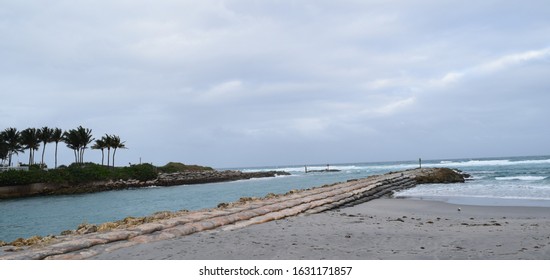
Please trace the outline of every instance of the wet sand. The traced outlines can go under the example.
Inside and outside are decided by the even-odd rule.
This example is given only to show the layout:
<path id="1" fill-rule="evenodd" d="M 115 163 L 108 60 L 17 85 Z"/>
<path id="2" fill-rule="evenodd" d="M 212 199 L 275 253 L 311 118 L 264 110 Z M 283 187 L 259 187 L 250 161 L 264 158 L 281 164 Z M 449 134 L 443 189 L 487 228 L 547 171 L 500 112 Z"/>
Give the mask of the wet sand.
<path id="1" fill-rule="evenodd" d="M 298 216 L 236 229 L 230 226 L 173 239 L 141 244 L 95 255 L 92 259 L 120 259 L 124 260 L 139 259 L 215 260 L 305 259 L 310 260 L 358 259 L 362 260 L 383 259 L 513 259 L 550 259 L 550 208 L 538 207 L 512 207 L 455 205 L 442 202 L 383 198 L 350 207 L 327 211 L 322 213 Z"/>

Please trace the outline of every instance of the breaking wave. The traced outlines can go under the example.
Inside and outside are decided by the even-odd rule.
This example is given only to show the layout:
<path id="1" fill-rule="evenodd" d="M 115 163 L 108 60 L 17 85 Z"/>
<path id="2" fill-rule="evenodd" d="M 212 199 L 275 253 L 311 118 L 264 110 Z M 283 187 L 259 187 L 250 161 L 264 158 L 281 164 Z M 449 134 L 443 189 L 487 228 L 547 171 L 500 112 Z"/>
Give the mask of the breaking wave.
<path id="1" fill-rule="evenodd" d="M 501 180 L 503 181 L 508 180 L 512 180 L 529 181 L 538 181 L 546 179 L 548 177 L 542 176 L 512 176 L 508 177 L 495 177 L 496 180 Z"/>

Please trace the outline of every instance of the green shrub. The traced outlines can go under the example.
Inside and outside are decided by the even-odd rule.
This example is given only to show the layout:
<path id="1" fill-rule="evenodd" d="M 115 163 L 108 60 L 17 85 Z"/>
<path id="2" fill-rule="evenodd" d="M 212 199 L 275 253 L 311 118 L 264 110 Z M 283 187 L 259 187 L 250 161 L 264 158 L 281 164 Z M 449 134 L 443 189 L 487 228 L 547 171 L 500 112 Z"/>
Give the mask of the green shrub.
<path id="1" fill-rule="evenodd" d="M 158 173 L 153 165 L 147 164 L 134 165 L 130 167 L 110 167 L 99 165 L 92 163 L 87 163 L 83 164 L 71 164 L 69 167 L 54 169 L 47 171 L 32 168 L 30 171 L 14 170 L 0 172 L 0 186 L 19 185 L 25 185 L 35 183 L 58 183 L 79 184 L 100 181 L 137 179 L 135 180 L 145 181 L 157 178 Z"/>
<path id="2" fill-rule="evenodd" d="M 154 166 L 150 164 L 141 164 L 137 165 L 133 165 L 129 167 L 123 167 L 119 172 L 123 172 L 125 176 L 129 179 L 135 179 L 141 181 L 146 181 L 156 179 L 158 175 L 157 168 Z"/>
<path id="3" fill-rule="evenodd" d="M 0 172 L 0 185 L 4 186 L 15 185 L 20 185 L 29 184 L 37 182 L 37 179 L 33 171 L 11 170 L 7 170 L 9 171 Z"/>
<path id="4" fill-rule="evenodd" d="M 87 163 L 83 164 L 71 164 L 68 168 L 64 170 L 66 173 L 68 182 L 76 184 L 83 183 L 98 181 L 103 181 L 108 180 L 112 178 L 112 172 L 109 167 L 99 165 L 91 163 Z"/>
<path id="5" fill-rule="evenodd" d="M 129 167 L 111 167 L 100 165 L 94 163 L 74 164 L 67 166 L 60 166 L 59 168 L 46 171 L 41 169 L 36 166 L 31 166 L 30 171 L 16 170 L 9 170 L 4 172 L 0 172 L 0 186 L 25 185 L 35 183 L 44 183 L 67 184 L 74 185 L 99 181 L 120 180 L 126 180 L 133 179 L 141 181 L 149 181 L 157 178 L 159 172 L 169 173 L 180 172 L 193 171 L 197 172 L 202 171 L 213 171 L 214 168 L 194 165 L 187 165 L 180 163 L 171 162 L 162 167 L 156 167 L 150 164 L 144 164 L 132 165 Z"/>
<path id="6" fill-rule="evenodd" d="M 159 171 L 165 173 L 171 173 L 180 172 L 193 171 L 197 172 L 204 171 L 213 171 L 214 169 L 210 167 L 201 166 L 195 165 L 186 165 L 182 163 L 176 162 L 170 162 L 164 166 L 158 168 Z"/>

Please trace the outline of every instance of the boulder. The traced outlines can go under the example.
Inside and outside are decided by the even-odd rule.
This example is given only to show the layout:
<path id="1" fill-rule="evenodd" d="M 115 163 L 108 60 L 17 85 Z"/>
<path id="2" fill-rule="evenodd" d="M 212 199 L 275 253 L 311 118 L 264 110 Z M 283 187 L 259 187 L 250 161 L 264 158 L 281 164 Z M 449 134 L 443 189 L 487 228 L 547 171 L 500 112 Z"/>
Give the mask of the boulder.
<path id="1" fill-rule="evenodd" d="M 452 169 L 446 168 L 431 168 L 429 169 L 417 169 L 414 171 L 415 179 L 418 184 L 446 183 L 465 183 L 465 178 L 464 174 L 458 172 Z"/>

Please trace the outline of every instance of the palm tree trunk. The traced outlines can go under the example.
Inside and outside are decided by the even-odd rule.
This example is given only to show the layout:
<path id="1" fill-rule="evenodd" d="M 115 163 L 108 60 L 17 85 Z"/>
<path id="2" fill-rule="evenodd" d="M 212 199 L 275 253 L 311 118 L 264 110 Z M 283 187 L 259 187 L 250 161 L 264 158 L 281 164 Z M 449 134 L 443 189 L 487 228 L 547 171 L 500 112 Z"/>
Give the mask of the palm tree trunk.
<path id="1" fill-rule="evenodd" d="M 56 142 L 55 155 L 55 168 L 57 168 L 57 154 L 58 142 Z"/>
<path id="2" fill-rule="evenodd" d="M 42 152 L 41 165 L 41 169 L 43 169 L 44 165 L 44 157 L 46 145 L 46 142 L 44 142 L 43 150 Z"/>
<path id="3" fill-rule="evenodd" d="M 117 151 L 116 146 L 113 150 L 113 158 L 112 165 L 114 168 L 115 164 L 115 159 L 116 149 Z"/>
<path id="4" fill-rule="evenodd" d="M 101 164 L 103 167 L 104 163 L 104 149 L 101 149 L 102 155 L 102 160 Z"/>
<path id="5" fill-rule="evenodd" d="M 110 147 L 108 147 L 108 161 L 107 166 L 110 166 Z"/>

